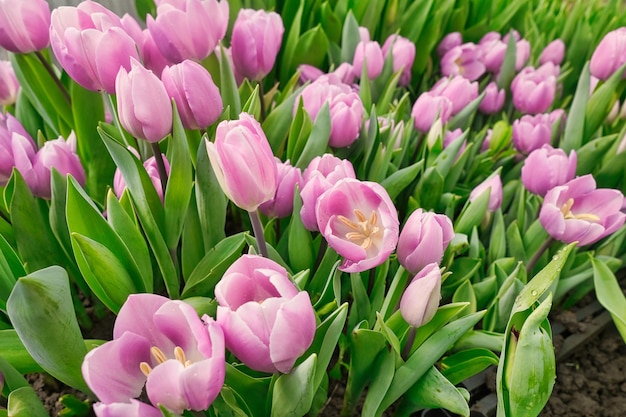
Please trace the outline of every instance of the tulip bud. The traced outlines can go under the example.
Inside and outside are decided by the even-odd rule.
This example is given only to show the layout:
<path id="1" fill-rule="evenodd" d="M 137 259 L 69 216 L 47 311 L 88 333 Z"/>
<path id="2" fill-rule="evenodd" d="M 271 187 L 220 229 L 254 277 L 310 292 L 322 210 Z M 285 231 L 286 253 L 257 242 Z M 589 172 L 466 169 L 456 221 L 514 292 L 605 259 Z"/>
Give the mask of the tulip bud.
<path id="1" fill-rule="evenodd" d="M 161 78 L 166 90 L 170 97 L 174 99 L 184 127 L 191 130 L 205 129 L 216 121 L 222 113 L 223 105 L 219 90 L 208 71 L 198 63 L 190 60 L 186 60 L 181 63 L 164 68 Z"/>
<path id="2" fill-rule="evenodd" d="M 17 94 L 20 86 L 10 61 L 0 61 L 0 105 L 5 106 L 14 104 L 17 98 Z"/>
<path id="3" fill-rule="evenodd" d="M 147 27 L 156 45 L 167 60 L 173 63 L 178 63 L 188 59 L 201 61 L 210 55 L 225 35 L 228 24 L 229 8 L 228 2 L 223 0 L 188 0 L 184 1 L 164 0 L 158 4 L 156 19 L 149 14 L 146 21 Z"/>
<path id="4" fill-rule="evenodd" d="M 414 327 L 419 327 L 429 322 L 434 316 L 437 311 L 441 297 L 441 273 L 437 263 L 432 263 L 425 266 L 413 279 L 404 292 L 400 301 L 400 311 L 402 316 L 407 323 Z"/>
<path id="5" fill-rule="evenodd" d="M 478 82 L 472 82 L 462 76 L 458 75 L 450 78 L 442 78 L 432 87 L 430 91 L 432 94 L 442 96 L 448 98 L 452 104 L 452 111 L 451 115 L 455 115 L 478 97 Z"/>
<path id="6" fill-rule="evenodd" d="M 308 348 L 313 340 L 316 327 L 315 313 L 307 292 L 298 290 L 290 280 L 285 269 L 274 261 L 255 255 L 244 255 L 234 262 L 226 271 L 215 287 L 215 297 L 219 304 L 217 311 L 217 321 L 223 329 L 226 347 L 249 368 L 263 372 L 276 372 L 289 373 L 295 362 Z"/>
<path id="7" fill-rule="evenodd" d="M 293 211 L 294 198 L 296 187 L 303 183 L 301 169 L 290 165 L 289 161 L 283 162 L 276 158 L 277 170 L 277 187 L 275 195 L 273 199 L 264 203 L 259 206 L 259 210 L 265 215 L 269 217 L 283 218 L 289 216 Z"/>
<path id="8" fill-rule="evenodd" d="M 15 167 L 25 178 L 35 174 L 32 170 L 32 165 L 35 159 L 36 149 L 34 141 L 15 117 L 9 113 L 5 114 L 0 113 L 0 186 L 6 185 Z"/>
<path id="9" fill-rule="evenodd" d="M 454 232 L 452 222 L 446 215 L 429 212 L 424 212 L 421 208 L 414 211 L 407 220 L 400 234 L 398 243 L 397 252 L 398 259 L 401 265 L 414 276 L 423 269 L 428 264 L 440 262 L 449 243 L 454 236 Z"/>
<path id="10" fill-rule="evenodd" d="M 0 2 L 0 46 L 9 51 L 15 53 L 26 53 L 43 50 L 49 45 L 50 40 L 48 30 L 50 26 L 50 22 L 51 16 L 49 4 L 44 0 L 4 0 Z"/>
<path id="11" fill-rule="evenodd" d="M 554 99 L 556 91 L 556 79 L 558 75 L 559 69 L 550 62 L 549 62 L 536 69 L 530 67 L 524 68 L 514 79 L 511 85 L 514 106 L 520 112 L 533 114 L 545 112 L 550 108 Z"/>
<path id="12" fill-rule="evenodd" d="M 447 97 L 439 96 L 429 92 L 423 92 L 418 98 L 414 104 L 411 113 L 414 119 L 414 125 L 416 129 L 423 133 L 428 132 L 437 118 L 441 119 L 441 123 L 446 123 L 451 116 L 452 112 L 453 104 Z"/>
<path id="13" fill-rule="evenodd" d="M 626 27 L 620 27 L 618 29 L 608 32 L 600 42 L 594 51 L 590 61 L 590 71 L 592 75 L 602 80 L 606 80 L 626 62 Z"/>
<path id="14" fill-rule="evenodd" d="M 481 53 L 479 48 L 473 43 L 468 43 L 449 49 L 441 60 L 441 72 L 445 77 L 459 75 L 471 81 L 477 80 L 484 74 L 486 69 L 484 64 L 481 60 Z"/>
<path id="15" fill-rule="evenodd" d="M 143 139 L 153 143 L 158 142 L 168 135 L 172 127 L 172 111 L 170 99 L 163 83 L 156 75 L 136 61 L 132 59 L 132 69 L 128 73 L 124 68 L 120 68 L 116 81 L 117 103 L 120 122 L 122 126 L 136 138 Z"/>
<path id="16" fill-rule="evenodd" d="M 406 86 L 410 84 L 411 76 L 411 70 L 414 62 L 416 51 L 415 44 L 406 38 L 399 35 L 391 35 L 386 40 L 382 48 L 382 49 L 385 60 L 390 52 L 392 55 L 393 69 L 394 73 L 402 70 L 402 73 L 398 82 L 398 86 Z"/>
<path id="17" fill-rule="evenodd" d="M 281 16 L 274 12 L 267 12 L 263 10 L 240 9 L 232 30 L 231 48 L 233 63 L 239 73 L 251 80 L 262 80 L 272 69 L 281 45 L 284 28 Z"/>
<path id="18" fill-rule="evenodd" d="M 505 99 L 505 89 L 498 89 L 497 83 L 491 82 L 484 88 L 485 95 L 479 106 L 480 111 L 486 114 L 493 114 L 499 112 L 503 107 Z"/>
<path id="19" fill-rule="evenodd" d="M 142 163 L 161 201 L 163 201 L 164 196 L 163 195 L 162 184 L 155 157 L 153 156 Z M 114 194 L 120 199 L 126 187 L 126 183 L 119 168 L 115 171 L 113 184 Z M 166 172 L 169 176 L 170 170 L 170 165 L 164 153 L 162 156 Z M 129 147 L 130 151 L 139 159 L 139 153 L 133 148 Z"/>
<path id="20" fill-rule="evenodd" d="M 366 72 L 368 79 L 372 80 L 379 76 L 382 72 L 384 61 L 383 52 L 378 42 L 370 41 L 365 42 L 361 41 L 356 47 L 353 60 L 353 73 L 354 77 L 359 78 L 361 77 L 364 63 L 367 65 Z"/>
<path id="21" fill-rule="evenodd" d="M 469 199 L 470 202 L 476 199 L 489 189 L 490 191 L 490 196 L 487 210 L 490 212 L 494 212 L 502 205 L 502 196 L 503 192 L 501 179 L 499 173 L 495 173 L 474 188 L 470 194 Z"/>
<path id="22" fill-rule="evenodd" d="M 300 74 L 299 81 L 304 84 L 309 81 L 314 81 L 321 76 L 325 74 L 323 71 L 318 68 L 311 65 L 306 64 L 302 64 L 298 66 L 298 71 Z"/>
<path id="23" fill-rule="evenodd" d="M 215 143 L 206 140 L 207 151 L 211 164 L 221 188 L 228 198 L 241 208 L 249 212 L 255 211 L 262 203 L 272 200 L 276 194 L 277 184 L 277 168 L 275 159 L 268 141 L 259 123 L 250 115 L 242 112 L 238 120 L 226 120 L 219 123 L 216 132 Z"/>
<path id="24" fill-rule="evenodd" d="M 539 57 L 540 66 L 548 62 L 551 62 L 555 65 L 560 65 L 564 59 L 565 51 L 565 46 L 564 42 L 560 39 L 555 39 L 546 46 Z"/>
<path id="25" fill-rule="evenodd" d="M 437 48 L 437 52 L 439 56 L 442 56 L 451 49 L 457 46 L 459 46 L 463 43 L 462 36 L 460 32 L 452 32 L 443 37 Z"/>
<path id="26" fill-rule="evenodd" d="M 543 196 L 551 189 L 556 186 L 565 184 L 575 177 L 577 161 L 576 152 L 571 150 L 569 158 L 562 149 L 558 149 L 552 148 L 549 144 L 544 146 L 531 152 L 524 162 L 521 172 L 521 179 L 526 189 L 536 194 Z"/>
<path id="27" fill-rule="evenodd" d="M 512 132 L 513 144 L 518 151 L 524 154 L 528 154 L 534 150 L 551 143 L 552 135 L 552 124 L 548 114 L 539 114 L 534 116 L 528 115 L 524 115 L 519 119 L 514 121 L 512 127 Z"/>
<path id="28" fill-rule="evenodd" d="M 592 175 L 588 174 L 551 189 L 546 194 L 540 212 L 539 218 L 542 225 L 552 237 L 566 243 L 578 242 L 578 246 L 589 245 L 614 232 L 624 224 L 626 217 L 621 211 L 625 197 L 619 190 L 611 189 L 596 189 L 596 182 Z"/>

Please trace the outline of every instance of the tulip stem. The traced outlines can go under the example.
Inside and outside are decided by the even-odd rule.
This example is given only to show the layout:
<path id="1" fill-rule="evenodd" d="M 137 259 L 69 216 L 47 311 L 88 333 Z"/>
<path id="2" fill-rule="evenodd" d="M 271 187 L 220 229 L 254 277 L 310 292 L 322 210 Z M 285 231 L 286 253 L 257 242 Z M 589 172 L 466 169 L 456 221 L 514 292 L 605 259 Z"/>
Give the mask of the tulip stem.
<path id="1" fill-rule="evenodd" d="M 538 249 L 527 263 L 526 268 L 527 273 L 531 273 L 538 260 L 549 247 L 552 243 L 554 240 L 552 237 L 548 237 L 544 242 Z"/>
<path id="2" fill-rule="evenodd" d="M 161 151 L 159 147 L 158 142 L 151 142 L 150 145 L 155 158 L 162 188 L 163 196 L 165 199 L 165 196 L 167 185 L 168 176 Z"/>
<path id="3" fill-rule="evenodd" d="M 261 255 L 266 258 L 269 258 L 267 246 L 264 235 L 263 227 L 259 215 L 258 210 L 248 212 L 251 220 L 254 235 L 257 242 L 258 250 Z"/>
<path id="4" fill-rule="evenodd" d="M 402 351 L 402 358 L 406 361 L 411 353 L 412 347 L 415 341 L 416 333 L 416 327 L 412 326 L 409 329 L 404 347 Z"/>
<path id="5" fill-rule="evenodd" d="M 107 99 L 113 120 L 114 125 L 116 126 L 120 134 L 120 141 L 127 146 L 132 146 L 128 139 L 123 129 L 119 120 L 117 109 L 112 95 L 105 92 L 103 92 Z M 134 146 L 137 151 L 141 151 L 135 138 L 133 137 L 135 141 Z"/>
<path id="6" fill-rule="evenodd" d="M 259 81 L 258 84 L 259 89 L 260 107 L 260 121 L 262 122 L 265 120 L 266 114 L 263 84 L 262 86 L 262 81 Z"/>
<path id="7" fill-rule="evenodd" d="M 35 51 L 36 56 L 42 64 L 47 72 L 48 72 L 58 87 L 69 104 L 71 105 L 71 99 L 69 94 L 66 88 L 62 83 L 56 73 L 54 69 L 50 64 L 48 60 L 44 57 L 40 51 Z"/>

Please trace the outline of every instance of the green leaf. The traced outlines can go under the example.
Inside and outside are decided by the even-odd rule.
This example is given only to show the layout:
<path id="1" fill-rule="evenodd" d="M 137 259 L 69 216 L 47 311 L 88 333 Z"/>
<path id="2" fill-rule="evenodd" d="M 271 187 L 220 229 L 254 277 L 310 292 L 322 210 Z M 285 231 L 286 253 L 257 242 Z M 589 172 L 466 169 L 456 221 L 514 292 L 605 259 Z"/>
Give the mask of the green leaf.
<path id="1" fill-rule="evenodd" d="M 241 103 L 236 81 L 231 63 L 224 50 L 223 46 L 220 45 L 220 57 L 219 61 L 220 71 L 220 94 L 222 98 L 224 108 L 230 107 L 231 114 L 237 116 L 241 113 Z"/>
<path id="2" fill-rule="evenodd" d="M 314 268 L 315 256 L 313 249 L 313 240 L 309 231 L 304 226 L 300 215 L 299 215 L 302 205 L 302 200 L 298 188 L 294 194 L 293 214 L 290 219 L 288 237 L 288 252 L 290 264 L 294 270 L 303 270 Z"/>
<path id="3" fill-rule="evenodd" d="M 592 264 L 595 290 L 597 298 L 600 303 L 611 315 L 615 324 L 623 339 L 626 341 L 626 299 L 614 274 L 606 264 L 594 257 L 591 257 Z"/>
<path id="4" fill-rule="evenodd" d="M 372 371 L 372 381 L 368 389 L 363 406 L 362 417 L 372 417 L 377 415 L 377 409 L 384 397 L 390 384 L 394 378 L 395 372 L 395 364 L 397 356 L 394 350 L 384 349 L 378 357 L 375 367 Z"/>
<path id="5" fill-rule="evenodd" d="M 323 64 L 328 52 L 329 46 L 329 40 L 322 26 L 318 24 L 318 25 L 302 34 L 298 40 L 297 45 L 290 63 L 289 66 L 291 73 L 295 72 L 298 66 L 302 64 L 308 64 L 317 67 L 321 67 Z"/>
<path id="6" fill-rule="evenodd" d="M 211 166 L 206 149 L 205 143 L 203 141 L 198 148 L 197 157 L 197 165 L 195 185 L 195 194 L 197 202 L 197 208 L 203 241 L 205 250 L 213 247 L 225 237 L 225 225 L 228 200 L 222 190 Z"/>
<path id="7" fill-rule="evenodd" d="M 0 356 L 9 362 L 19 373 L 24 374 L 35 372 L 41 372 L 42 368 L 33 359 L 24 346 L 17 333 L 14 329 L 7 329 L 5 330 L 0 330 Z"/>
<path id="8" fill-rule="evenodd" d="M 292 122 L 294 118 L 293 111 L 296 98 L 299 97 L 300 90 L 297 90 L 283 101 L 267 115 L 266 119 L 262 124 L 262 128 L 266 134 L 274 155 L 281 158 L 286 139 Z"/>
<path id="9" fill-rule="evenodd" d="M 316 354 L 312 354 L 303 362 L 295 368 L 288 374 L 281 375 L 276 381 L 273 388 L 272 397 L 271 417 L 300 417 L 305 415 L 311 407 L 315 392 L 314 385 L 314 381 L 317 358 Z"/>
<path id="10" fill-rule="evenodd" d="M 304 170 L 315 157 L 323 155 L 326 151 L 328 144 L 331 128 L 330 113 L 328 103 L 325 103 L 322 107 L 317 115 L 313 124 L 311 132 L 302 151 L 298 156 L 295 166 Z"/>
<path id="11" fill-rule="evenodd" d="M 458 352 L 443 359 L 441 363 L 442 374 L 453 384 L 455 385 L 477 374 L 490 366 L 498 364 L 499 357 L 489 350 L 484 348 L 475 348 Z"/>
<path id="12" fill-rule="evenodd" d="M 468 234 L 472 229 L 474 227 L 480 224 L 486 213 L 490 198 L 490 188 L 487 189 L 471 202 L 469 200 L 456 221 L 454 227 L 455 232 L 458 233 Z"/>
<path id="13" fill-rule="evenodd" d="M 408 186 L 417 178 L 417 176 L 423 167 L 423 160 L 421 160 L 407 167 L 401 169 L 388 176 L 381 181 L 381 185 L 385 188 L 392 200 L 393 200 Z"/>
<path id="14" fill-rule="evenodd" d="M 341 62 L 352 62 L 353 60 L 354 54 L 356 47 L 360 41 L 359 25 L 351 9 L 347 14 L 343 25 L 341 49 Z"/>
<path id="15" fill-rule="evenodd" d="M 24 268 L 19 258 L 12 247 L 8 243 L 0 234 L 0 308 L 5 309 L 5 301 L 8 297 L 15 283 L 19 277 L 26 275 Z"/>
<path id="16" fill-rule="evenodd" d="M 12 417 L 47 417 L 49 414 L 39 399 L 34 389 L 30 387 L 23 387 L 11 392 L 8 397 L 8 403 L 7 407 L 8 415 Z"/>
<path id="17" fill-rule="evenodd" d="M 75 315 L 67 273 L 59 266 L 52 266 L 19 279 L 7 302 L 7 312 L 17 333 L 34 360 L 45 370 L 53 376 L 68 385 L 88 393 L 90 392 L 81 374 L 81 367 L 84 357 L 87 352 Z"/>
<path id="18" fill-rule="evenodd" d="M 286 33 L 287 33 L 286 39 L 284 43 L 283 54 L 281 59 L 279 68 L 280 78 L 280 82 L 283 86 L 292 74 L 290 71 L 292 61 L 295 54 L 300 36 L 302 16 L 303 14 L 304 1 L 298 1 L 299 5 L 293 18 L 287 23 L 291 25 Z M 294 1 L 289 3 L 292 7 L 297 3 Z"/>
<path id="19" fill-rule="evenodd" d="M 604 83 L 595 90 L 587 102 L 585 116 L 583 140 L 591 138 L 593 135 L 603 123 L 616 99 L 624 88 L 624 83 L 622 79 L 622 75 L 626 68 L 626 64 L 624 64 Z"/>
<path id="20" fill-rule="evenodd" d="M 579 77 L 575 94 L 570 108 L 560 146 L 566 152 L 573 150 L 578 150 L 582 146 L 585 121 L 585 114 L 590 92 L 590 78 L 589 63 L 586 63 Z"/>
<path id="21" fill-rule="evenodd" d="M 267 406 L 266 401 L 270 387 L 271 377 L 260 378 L 256 378 L 246 374 L 235 367 L 231 363 L 226 363 L 226 369 L 225 386 L 230 387 L 242 397 L 254 417 L 263 417 L 267 415 L 266 410 Z"/>

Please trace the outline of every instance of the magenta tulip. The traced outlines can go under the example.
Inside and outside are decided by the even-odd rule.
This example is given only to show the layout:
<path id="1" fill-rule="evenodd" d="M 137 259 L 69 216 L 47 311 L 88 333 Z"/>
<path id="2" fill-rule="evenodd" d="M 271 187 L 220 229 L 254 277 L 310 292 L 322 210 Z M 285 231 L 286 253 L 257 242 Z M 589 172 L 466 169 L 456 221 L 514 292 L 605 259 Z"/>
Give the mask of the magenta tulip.
<path id="1" fill-rule="evenodd" d="M 249 212 L 254 212 L 262 204 L 273 199 L 276 193 L 278 177 L 276 162 L 268 141 L 259 123 L 250 115 L 246 113 L 241 113 L 238 120 L 227 120 L 220 122 L 217 128 L 215 142 L 206 141 L 207 152 L 213 169 L 221 188 L 229 199 L 239 207 Z"/>
<path id="2" fill-rule="evenodd" d="M 472 190 L 469 197 L 469 201 L 473 201 L 489 190 L 489 199 L 487 211 L 494 212 L 500 208 L 502 201 L 503 193 L 501 177 L 499 173 L 495 173 L 486 179 Z"/>
<path id="3" fill-rule="evenodd" d="M 374 41 L 360 41 L 355 50 L 352 66 L 353 66 L 353 74 L 355 78 L 360 78 L 363 70 L 363 66 L 366 65 L 365 73 L 370 80 L 377 78 L 382 73 L 384 61 L 383 52 L 379 43 Z"/>
<path id="4" fill-rule="evenodd" d="M 173 63 L 179 63 L 187 59 L 201 61 L 210 55 L 225 35 L 228 26 L 229 8 L 228 2 L 223 0 L 164 0 L 158 3 L 156 19 L 148 14 L 146 22 L 148 29 L 156 45 L 167 60 Z"/>
<path id="5" fill-rule="evenodd" d="M 184 127 L 191 130 L 205 129 L 210 125 L 217 121 L 223 110 L 223 105 L 219 90 L 208 71 L 201 65 L 193 61 L 186 60 L 181 63 L 164 68 L 161 78 L 170 97 L 174 99 Z"/>
<path id="6" fill-rule="evenodd" d="M 20 87 L 19 81 L 18 81 L 12 66 L 9 61 L 0 60 L 0 106 L 6 106 L 14 104 L 17 98 L 18 91 Z"/>
<path id="7" fill-rule="evenodd" d="M 290 372 L 296 361 L 309 347 L 313 340 L 316 327 L 315 313 L 308 293 L 297 289 L 289 278 L 285 269 L 272 260 L 255 255 L 244 255 L 234 262 L 226 271 L 215 287 L 215 298 L 219 304 L 217 311 L 217 321 L 224 331 L 226 347 L 249 368 L 263 372 Z"/>
<path id="8" fill-rule="evenodd" d="M 205 411 L 221 391 L 225 375 L 225 353 L 223 332 L 219 325 L 207 315 L 200 317 L 190 305 L 182 301 L 173 301 L 155 294 L 131 294 L 120 310 L 113 329 L 113 340 L 93 349 L 85 356 L 82 368 L 84 378 L 90 388 L 104 405 L 100 407 L 103 415 L 116 415 L 123 410 L 151 410 L 150 406 L 138 404 L 131 399 L 140 397 L 144 390 L 153 406 L 161 405 L 179 415 L 185 410 Z"/>
<path id="9" fill-rule="evenodd" d="M 9 51 L 15 53 L 26 53 L 43 50 L 49 45 L 50 41 L 48 30 L 51 19 L 51 14 L 48 2 L 44 0 L 0 0 L 0 46 Z"/>
<path id="10" fill-rule="evenodd" d="M 37 149 L 34 141 L 21 124 L 14 116 L 9 113 L 0 113 L 0 186 L 5 186 L 12 174 L 13 168 L 16 168 L 24 178 L 35 175 L 32 169 Z"/>
<path id="11" fill-rule="evenodd" d="M 460 32 L 452 32 L 445 35 L 440 42 L 437 48 L 437 53 L 441 58 L 447 52 L 451 49 L 457 46 L 460 46 L 463 42 L 462 36 Z"/>
<path id="12" fill-rule="evenodd" d="M 437 263 L 431 263 L 424 267 L 413 279 L 406 289 L 400 301 L 400 311 L 402 316 L 408 324 L 414 327 L 419 327 L 430 321 L 434 316 L 437 311 L 441 297 L 441 285 L 442 279 L 440 270 Z"/>
<path id="13" fill-rule="evenodd" d="M 540 65 L 550 62 L 557 66 L 561 64 L 564 58 L 565 54 L 565 46 L 564 42 L 560 39 L 555 39 L 546 46 L 539 57 L 539 61 Z"/>
<path id="14" fill-rule="evenodd" d="M 499 89 L 497 83 L 491 82 L 484 88 L 485 95 L 479 106 L 479 110 L 483 113 L 488 114 L 493 114 L 498 112 L 502 110 L 506 96 L 504 89 Z"/>
<path id="15" fill-rule="evenodd" d="M 592 75 L 602 80 L 606 80 L 626 62 L 626 27 L 621 27 L 612 31 L 608 32 L 600 42 L 592 54 L 590 62 L 590 71 Z"/>
<path id="16" fill-rule="evenodd" d="M 339 269 L 346 272 L 360 272 L 368 270 L 382 264 L 396 248 L 399 232 L 399 222 L 396 209 L 387 192 L 380 184 L 373 182 L 363 182 L 356 179 L 347 178 L 337 182 L 334 186 L 320 196 L 316 205 L 316 215 L 319 229 L 331 248 L 345 258 Z"/>
<path id="17" fill-rule="evenodd" d="M 421 208 L 416 210 L 410 215 L 400 233 L 397 249 L 398 260 L 403 267 L 413 275 L 415 275 L 419 272 L 427 265 L 431 263 L 439 263 L 442 259 L 444 253 L 449 243 L 454 236 L 454 232 L 452 222 L 446 215 L 429 212 L 424 212 Z"/>
<path id="18" fill-rule="evenodd" d="M 131 59 L 139 59 L 136 42 L 125 30 L 119 17 L 98 3 L 88 0 L 75 7 L 66 6 L 55 9 L 51 14 L 50 36 L 51 46 L 58 61 L 72 79 L 85 88 L 94 91 L 105 91 L 110 94 L 116 93 L 116 77 L 121 67 L 127 70 L 131 69 Z"/>
<path id="19" fill-rule="evenodd" d="M 116 81 L 117 103 L 120 122 L 123 127 L 136 138 L 146 140 L 153 143 L 162 140 L 170 133 L 172 126 L 172 109 L 170 99 L 163 83 L 152 71 L 148 70 L 137 61 L 133 60 L 131 70 L 127 72 L 124 68 L 120 68 Z"/>
<path id="20" fill-rule="evenodd" d="M 161 201 L 163 201 L 164 195 L 163 197 L 162 183 L 158 169 L 156 160 L 154 155 L 143 162 L 143 165 Z M 119 198 L 121 198 L 123 193 L 126 188 L 126 183 L 119 168 L 115 171 L 113 183 L 113 188 L 115 195 Z M 170 169 L 170 165 L 164 153 L 162 156 L 166 172 L 169 176 Z M 134 148 L 130 148 L 130 150 L 139 160 L 139 154 Z"/>
<path id="21" fill-rule="evenodd" d="M 474 43 L 466 43 L 455 47 L 447 51 L 441 60 L 441 72 L 445 77 L 459 75 L 471 81 L 477 80 L 485 73 L 486 69 L 484 64 L 481 60 L 481 51 Z"/>
<path id="22" fill-rule="evenodd" d="M 451 116 L 453 107 L 453 103 L 447 97 L 441 96 L 428 92 L 423 92 L 418 98 L 414 104 L 411 113 L 414 119 L 414 125 L 416 129 L 423 133 L 428 132 L 437 118 L 441 119 L 441 122 L 445 124 Z"/>
<path id="23" fill-rule="evenodd" d="M 572 150 L 569 156 L 561 149 L 553 148 L 549 145 L 544 146 L 531 152 L 524 162 L 521 172 L 521 180 L 526 189 L 536 194 L 543 196 L 551 189 L 556 186 L 562 185 L 573 179 L 576 173 L 577 157 L 576 153 Z"/>
<path id="24" fill-rule="evenodd" d="M 549 114 L 525 115 L 519 119 L 514 121 L 512 127 L 512 132 L 513 144 L 518 151 L 524 154 L 528 154 L 534 150 L 550 144 L 552 139 L 552 132 L 554 123 L 560 122 L 561 112 L 555 111 Z"/>
<path id="25" fill-rule="evenodd" d="M 406 86 L 410 84 L 412 72 L 411 72 L 416 53 L 416 49 L 415 44 L 408 39 L 399 35 L 390 35 L 386 40 L 382 48 L 382 49 L 385 60 L 391 52 L 392 56 L 393 70 L 394 72 L 403 71 L 397 84 L 400 86 Z"/>
<path id="26" fill-rule="evenodd" d="M 455 115 L 478 97 L 478 82 L 472 82 L 463 76 L 457 75 L 452 77 L 440 79 L 431 89 L 430 92 L 435 95 L 446 97 L 452 104 L 451 115 Z"/>
<path id="27" fill-rule="evenodd" d="M 621 211 L 624 201 L 624 196 L 620 191 L 613 189 L 597 189 L 595 180 L 592 175 L 584 175 L 552 189 L 546 193 L 540 212 L 540 222 L 549 234 L 554 238 L 566 243 L 578 242 L 578 246 L 589 245 L 614 232 L 623 225 L 626 217 Z"/>
<path id="28" fill-rule="evenodd" d="M 273 199 L 260 205 L 259 210 L 265 215 L 269 217 L 283 218 L 289 216 L 293 211 L 293 207 L 295 191 L 302 183 L 302 173 L 300 169 L 291 165 L 288 161 L 283 162 L 276 158 L 277 168 L 277 187 L 275 195 Z"/>
<path id="29" fill-rule="evenodd" d="M 284 29 L 283 23 L 279 14 L 262 10 L 240 9 L 232 30 L 231 48 L 233 63 L 239 73 L 251 80 L 262 80 L 272 69 L 281 46 Z"/>
<path id="30" fill-rule="evenodd" d="M 101 402 L 95 403 L 93 405 L 93 409 L 97 417 L 162 417 L 163 414 L 157 408 L 131 398 L 129 402 L 123 402 L 106 404 Z"/>

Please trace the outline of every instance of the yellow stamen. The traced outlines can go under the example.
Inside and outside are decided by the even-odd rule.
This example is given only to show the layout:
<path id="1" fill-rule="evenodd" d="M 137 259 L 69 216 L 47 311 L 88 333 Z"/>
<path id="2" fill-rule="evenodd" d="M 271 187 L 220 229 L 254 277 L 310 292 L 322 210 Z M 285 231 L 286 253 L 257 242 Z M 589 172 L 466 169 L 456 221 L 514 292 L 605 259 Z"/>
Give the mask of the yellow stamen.
<path id="1" fill-rule="evenodd" d="M 168 359 L 160 348 L 154 346 L 152 347 L 151 347 L 150 351 L 152 355 L 159 364 L 160 364 L 164 362 Z"/>
<path id="2" fill-rule="evenodd" d="M 148 363 L 146 362 L 141 362 L 140 365 L 140 369 L 143 374 L 147 377 L 152 370 L 152 369 Z"/>
<path id="3" fill-rule="evenodd" d="M 565 219 L 575 219 L 584 220 L 596 223 L 600 222 L 600 217 L 592 213 L 585 213 L 575 214 L 570 211 L 574 203 L 574 199 L 571 198 L 566 201 L 566 203 L 562 205 L 561 209 L 560 209 Z"/>
<path id="4" fill-rule="evenodd" d="M 380 228 L 376 226 L 378 218 L 377 212 L 372 210 L 369 221 L 362 211 L 358 209 L 354 209 L 353 212 L 358 221 L 356 222 L 353 221 L 344 216 L 338 216 L 338 219 L 345 225 L 352 230 L 345 234 L 346 239 L 355 242 L 361 241 L 360 246 L 364 249 L 368 249 L 372 244 L 372 236 L 379 232 Z"/>
<path id="5" fill-rule="evenodd" d="M 183 349 L 181 347 L 177 346 L 174 350 L 174 354 L 176 359 L 177 360 L 185 366 L 185 367 L 190 365 L 191 361 L 187 359 Z"/>

